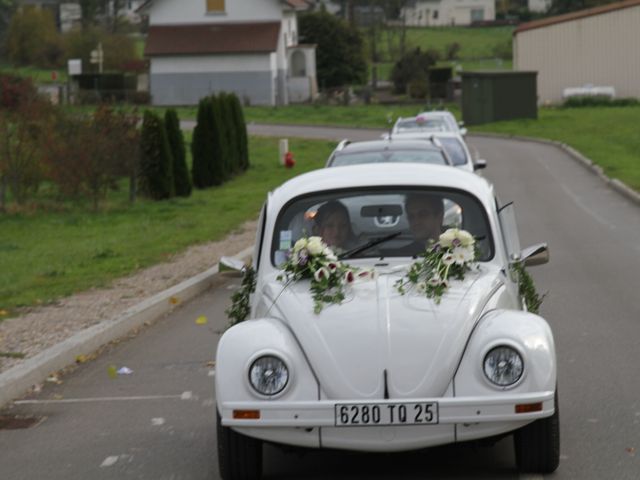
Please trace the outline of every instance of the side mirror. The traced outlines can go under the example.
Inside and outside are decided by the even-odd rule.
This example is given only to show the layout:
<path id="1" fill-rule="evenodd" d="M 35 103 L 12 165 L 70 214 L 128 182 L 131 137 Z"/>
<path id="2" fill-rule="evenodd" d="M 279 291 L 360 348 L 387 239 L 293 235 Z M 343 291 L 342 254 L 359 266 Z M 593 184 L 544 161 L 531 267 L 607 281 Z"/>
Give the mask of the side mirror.
<path id="1" fill-rule="evenodd" d="M 525 266 L 533 266 L 538 265 L 545 264 L 549 262 L 549 254 L 548 245 L 545 243 L 540 243 L 526 248 L 521 251 L 521 259 Z"/>
<path id="2" fill-rule="evenodd" d="M 465 128 L 460 128 L 460 132 L 461 136 L 465 136 L 468 132 L 469 131 Z"/>
<path id="3" fill-rule="evenodd" d="M 475 170 L 485 169 L 487 165 L 487 164 L 486 160 L 482 159 L 476 159 L 473 164 L 473 168 L 475 172 Z"/>
<path id="4" fill-rule="evenodd" d="M 232 257 L 223 256 L 220 260 L 218 266 L 218 271 L 223 274 L 233 277 L 239 277 L 243 276 L 246 266 L 242 261 Z"/>

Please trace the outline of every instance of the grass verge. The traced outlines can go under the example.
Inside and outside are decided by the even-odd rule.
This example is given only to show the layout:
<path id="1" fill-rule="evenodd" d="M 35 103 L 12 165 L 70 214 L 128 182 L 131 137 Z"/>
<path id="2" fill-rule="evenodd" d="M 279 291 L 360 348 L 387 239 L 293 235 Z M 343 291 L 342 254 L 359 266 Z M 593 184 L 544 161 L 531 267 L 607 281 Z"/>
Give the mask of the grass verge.
<path id="1" fill-rule="evenodd" d="M 640 191 L 640 135 L 638 135 L 638 126 L 640 122 L 640 106 L 622 107 L 540 108 L 538 120 L 525 119 L 491 123 L 472 127 L 471 132 L 488 132 L 555 140 L 569 145 L 602 167 L 607 176 L 619 179 L 635 190 Z"/>
<path id="2" fill-rule="evenodd" d="M 336 143 L 331 142 L 290 139 L 291 149 L 296 152 L 297 163 L 294 169 L 288 170 L 278 164 L 278 139 L 252 137 L 250 145 L 252 166 L 246 173 L 217 188 L 195 191 L 191 197 L 158 202 L 141 200 L 132 206 L 126 205 L 126 187 L 110 196 L 107 206 L 100 213 L 91 213 L 87 208 L 70 206 L 63 211 L 42 211 L 0 216 L 0 319 L 19 313 L 19 308 L 54 302 L 58 298 L 95 287 L 106 287 L 111 280 L 131 273 L 136 270 L 162 261 L 192 245 L 221 239 L 245 221 L 255 217 L 268 191 L 297 174 L 322 167 Z"/>

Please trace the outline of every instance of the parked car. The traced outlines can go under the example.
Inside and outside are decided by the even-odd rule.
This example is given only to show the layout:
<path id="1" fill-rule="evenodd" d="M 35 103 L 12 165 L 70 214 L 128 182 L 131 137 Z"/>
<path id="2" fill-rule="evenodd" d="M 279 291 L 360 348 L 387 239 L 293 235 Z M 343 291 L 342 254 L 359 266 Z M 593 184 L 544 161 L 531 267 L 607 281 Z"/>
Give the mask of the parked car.
<path id="1" fill-rule="evenodd" d="M 451 131 L 443 132 L 415 132 L 398 133 L 393 135 L 393 140 L 428 139 L 435 141 L 444 148 L 454 166 L 470 171 L 474 171 L 486 168 L 487 164 L 486 160 L 482 159 L 473 159 L 473 158 L 466 143 L 460 134 Z"/>
<path id="2" fill-rule="evenodd" d="M 385 162 L 395 163 L 399 162 L 420 163 L 447 165 L 454 165 L 447 152 L 439 142 L 430 138 L 429 137 L 394 140 L 385 139 L 368 141 L 352 142 L 345 140 L 340 142 L 327 161 L 326 167 L 332 167 L 370 163 L 381 163 Z"/>
<path id="3" fill-rule="evenodd" d="M 447 130 L 460 134 L 462 136 L 466 136 L 467 130 L 464 126 L 464 122 L 460 121 L 460 123 L 451 112 L 444 110 L 434 110 L 430 111 L 422 112 L 416 116 L 424 121 L 428 121 L 432 120 L 439 119 L 443 120 L 446 124 L 448 128 Z"/>
<path id="4" fill-rule="evenodd" d="M 519 292 L 516 264 L 533 265 L 548 261 L 546 244 L 520 249 L 512 204 L 500 205 L 491 184 L 484 178 L 462 170 L 439 165 L 386 163 L 322 169 L 295 177 L 269 194 L 263 207 L 250 271 L 255 282 L 248 291 L 249 317 L 226 330 L 217 346 L 215 379 L 219 468 L 224 479 L 258 478 L 262 471 L 262 444 L 375 452 L 404 451 L 513 434 L 517 467 L 521 472 L 553 472 L 559 463 L 559 416 L 556 385 L 556 357 L 552 332 L 544 318 L 527 311 Z M 460 208 L 457 229 L 448 229 L 418 257 L 406 247 L 413 241 L 407 218 L 407 201 L 420 196 L 440 199 Z M 333 201 L 348 207 L 352 229 L 360 244 L 338 256 L 309 230 L 322 207 Z M 431 283 L 412 282 L 411 276 L 434 271 L 433 256 L 441 255 L 438 267 L 464 270 L 457 276 L 442 272 L 440 297 Z M 444 255 L 455 246 L 476 252 L 473 260 L 447 260 Z M 396 215 L 403 220 L 392 225 L 374 220 Z M 241 269 L 226 258 L 221 264 Z"/>

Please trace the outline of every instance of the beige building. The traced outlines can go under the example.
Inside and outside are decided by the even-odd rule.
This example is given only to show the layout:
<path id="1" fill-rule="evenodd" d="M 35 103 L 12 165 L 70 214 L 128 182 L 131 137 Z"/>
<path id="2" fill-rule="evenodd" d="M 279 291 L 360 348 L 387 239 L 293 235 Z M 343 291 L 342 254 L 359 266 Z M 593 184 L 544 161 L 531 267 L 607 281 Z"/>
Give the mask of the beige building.
<path id="1" fill-rule="evenodd" d="M 513 38 L 514 70 L 538 71 L 538 100 L 540 104 L 561 102 L 564 89 L 587 86 L 587 90 L 593 87 L 613 87 L 616 97 L 640 97 L 640 0 L 628 0 L 522 24 L 514 31 Z"/>

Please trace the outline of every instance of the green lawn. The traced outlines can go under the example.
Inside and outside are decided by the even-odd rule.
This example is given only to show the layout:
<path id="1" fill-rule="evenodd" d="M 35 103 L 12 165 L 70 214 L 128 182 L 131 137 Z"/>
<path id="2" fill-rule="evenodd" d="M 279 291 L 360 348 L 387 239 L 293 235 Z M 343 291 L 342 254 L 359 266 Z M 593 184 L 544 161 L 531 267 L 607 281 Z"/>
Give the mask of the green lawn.
<path id="1" fill-rule="evenodd" d="M 15 67 L 4 63 L 0 63 L 0 73 L 15 75 L 32 78 L 33 82 L 38 83 L 67 83 L 67 72 L 66 68 L 52 69 L 44 69 L 33 67 Z M 51 72 L 55 72 L 55 79 L 54 79 Z"/>
<path id="2" fill-rule="evenodd" d="M 389 128 L 388 117 L 395 121 L 397 117 L 413 116 L 430 107 L 426 104 L 402 105 L 357 105 L 345 107 L 340 106 L 306 105 L 292 105 L 284 107 L 244 107 L 245 117 L 248 122 L 312 125 L 330 125 L 350 127 Z M 455 105 L 445 105 L 452 111 L 457 112 Z"/>
<path id="3" fill-rule="evenodd" d="M 406 44 L 408 48 L 420 47 L 422 51 L 432 48 L 443 54 L 446 46 L 455 42 L 460 44 L 459 56 L 461 60 L 481 59 L 494 57 L 494 47 L 499 44 L 503 44 L 511 40 L 514 27 L 509 26 L 501 27 L 474 28 L 462 27 L 409 27 L 407 31 Z M 378 44 L 383 59 L 391 60 L 389 53 L 387 36 L 383 31 Z"/>
<path id="4" fill-rule="evenodd" d="M 556 140 L 568 144 L 602 167 L 606 175 L 612 178 L 617 178 L 636 190 L 640 192 L 640 136 L 639 132 L 640 118 L 640 106 L 632 107 L 602 107 L 561 109 L 563 108 L 540 108 L 538 120 L 519 120 L 500 122 L 472 127 L 471 131 L 490 132 Z"/>
<path id="5" fill-rule="evenodd" d="M 297 164 L 294 169 L 288 170 L 278 164 L 278 139 L 253 137 L 250 146 L 252 164 L 248 172 L 217 188 L 195 191 L 190 198 L 156 202 L 141 200 L 132 207 L 125 204 L 126 188 L 109 198 L 109 206 L 99 213 L 91 213 L 86 209 L 77 207 L 62 211 L 39 211 L 28 214 L 0 215 L 0 310 L 13 314 L 18 307 L 50 302 L 60 297 L 91 288 L 108 285 L 112 279 L 126 275 L 139 268 L 163 261 L 191 245 L 221 239 L 248 219 L 255 218 L 267 192 L 287 179 L 303 172 L 322 167 L 336 142 L 290 139 L 290 149 L 296 153 Z"/>

